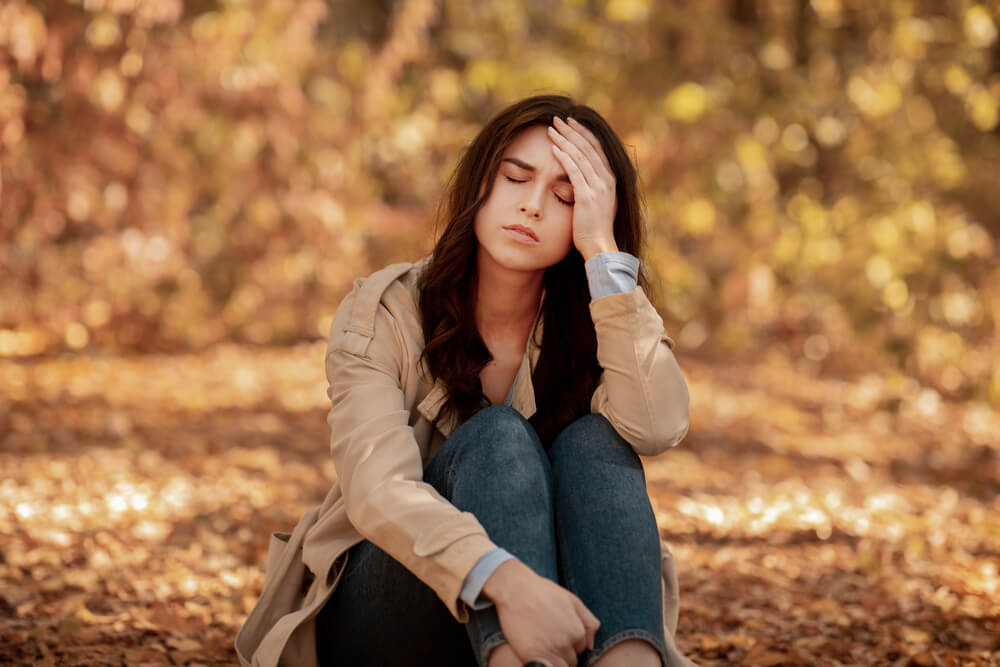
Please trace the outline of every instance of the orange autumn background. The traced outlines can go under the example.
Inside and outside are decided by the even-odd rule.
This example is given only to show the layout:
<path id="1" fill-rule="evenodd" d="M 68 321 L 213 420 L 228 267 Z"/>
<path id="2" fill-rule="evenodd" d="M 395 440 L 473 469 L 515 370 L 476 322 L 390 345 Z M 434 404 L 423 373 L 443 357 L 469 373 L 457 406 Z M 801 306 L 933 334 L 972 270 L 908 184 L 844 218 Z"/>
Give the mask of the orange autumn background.
<path id="1" fill-rule="evenodd" d="M 1000 664 L 1000 169 L 1000 2 L 922 0 L 581 0 L 462 2 L 454 0 L 146 0 L 9 0 L 0 7 L 0 469 L 0 660 L 23 664 L 230 664 L 232 637 L 260 590 L 268 532 L 289 529 L 337 476 L 327 454 L 322 345 L 336 306 L 354 278 L 431 250 L 437 202 L 459 155 L 491 112 L 538 91 L 568 94 L 604 113 L 631 151 L 643 184 L 657 302 L 692 394 L 692 430 L 678 448 L 643 463 L 659 524 L 677 559 L 682 592 L 678 646 L 698 664 Z"/>

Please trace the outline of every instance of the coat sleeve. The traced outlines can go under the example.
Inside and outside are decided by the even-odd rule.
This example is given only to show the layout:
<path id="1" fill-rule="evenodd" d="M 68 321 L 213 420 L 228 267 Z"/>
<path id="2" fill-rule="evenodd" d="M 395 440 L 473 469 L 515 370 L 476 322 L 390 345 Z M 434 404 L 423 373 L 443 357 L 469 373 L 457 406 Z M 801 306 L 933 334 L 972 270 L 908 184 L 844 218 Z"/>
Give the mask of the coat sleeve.
<path id="1" fill-rule="evenodd" d="M 605 416 L 617 431 L 641 456 L 655 456 L 678 444 L 687 433 L 690 417 L 688 388 L 673 352 L 674 342 L 666 333 L 662 320 L 640 286 L 631 291 L 610 295 L 591 301 L 590 308 L 595 327 L 598 346 L 597 354 L 603 373 L 591 400 L 591 411 Z"/>
<path id="2" fill-rule="evenodd" d="M 350 317 L 357 288 L 340 304 L 332 328 L 325 361 L 331 407 L 327 418 L 331 428 L 331 451 L 348 517 L 359 533 L 404 565 L 437 593 L 459 623 L 468 621 L 468 607 L 459 597 L 465 578 L 481 557 L 496 547 L 474 514 L 460 510 L 423 480 L 423 462 L 405 406 L 401 377 L 413 360 L 407 358 L 402 334 L 385 305 L 378 305 L 373 336 L 365 339 L 352 330 Z"/>

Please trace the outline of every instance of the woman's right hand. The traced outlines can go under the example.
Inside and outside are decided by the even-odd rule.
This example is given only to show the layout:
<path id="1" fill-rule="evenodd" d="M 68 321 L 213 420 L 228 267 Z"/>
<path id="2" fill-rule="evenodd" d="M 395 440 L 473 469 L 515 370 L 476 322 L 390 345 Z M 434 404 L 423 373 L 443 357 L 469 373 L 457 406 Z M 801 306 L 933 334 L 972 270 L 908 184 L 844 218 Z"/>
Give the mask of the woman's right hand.
<path id="1" fill-rule="evenodd" d="M 601 623 L 574 593 L 538 574 L 518 559 L 510 559 L 501 564 L 488 579 L 482 592 L 494 601 L 504 636 L 522 664 L 537 659 L 547 659 L 556 667 L 576 667 L 577 655 L 587 649 L 593 649 L 595 634 Z"/>

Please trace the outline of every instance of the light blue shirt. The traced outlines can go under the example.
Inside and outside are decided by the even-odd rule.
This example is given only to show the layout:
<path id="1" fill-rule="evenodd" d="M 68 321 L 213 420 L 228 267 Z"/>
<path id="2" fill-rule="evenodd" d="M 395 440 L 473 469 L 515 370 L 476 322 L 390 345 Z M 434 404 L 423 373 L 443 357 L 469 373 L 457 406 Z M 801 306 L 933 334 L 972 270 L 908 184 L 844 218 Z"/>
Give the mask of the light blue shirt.
<path id="1" fill-rule="evenodd" d="M 639 265 L 639 259 L 628 253 L 619 251 L 610 251 L 597 254 L 585 262 L 585 268 L 592 301 L 613 294 L 632 291 L 636 288 Z M 500 564 L 515 557 L 504 549 L 498 547 L 483 555 L 467 576 L 460 593 L 460 598 L 475 610 L 487 608 L 493 604 L 492 600 L 481 594 L 483 586 Z M 517 379 L 516 377 L 505 400 L 505 405 L 511 405 Z"/>

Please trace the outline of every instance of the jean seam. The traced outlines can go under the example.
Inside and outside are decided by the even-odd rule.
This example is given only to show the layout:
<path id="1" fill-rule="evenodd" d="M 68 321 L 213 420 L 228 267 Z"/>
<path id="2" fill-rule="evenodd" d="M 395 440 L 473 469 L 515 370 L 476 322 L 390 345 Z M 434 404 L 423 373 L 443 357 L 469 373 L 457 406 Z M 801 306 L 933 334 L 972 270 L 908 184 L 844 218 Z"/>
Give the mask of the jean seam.
<path id="1" fill-rule="evenodd" d="M 628 629 L 620 632 L 612 636 L 603 642 L 600 648 L 587 652 L 581 667 L 590 667 L 600 659 L 605 653 L 616 645 L 625 640 L 634 638 L 647 640 L 654 648 L 657 652 L 660 658 L 661 666 L 666 667 L 666 652 L 665 645 L 659 642 L 655 636 L 646 630 L 640 629 Z"/>

